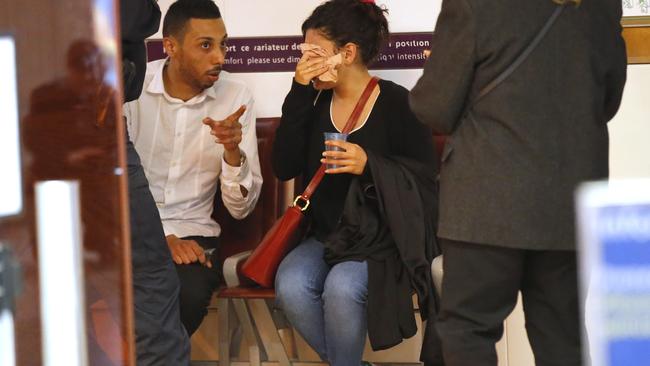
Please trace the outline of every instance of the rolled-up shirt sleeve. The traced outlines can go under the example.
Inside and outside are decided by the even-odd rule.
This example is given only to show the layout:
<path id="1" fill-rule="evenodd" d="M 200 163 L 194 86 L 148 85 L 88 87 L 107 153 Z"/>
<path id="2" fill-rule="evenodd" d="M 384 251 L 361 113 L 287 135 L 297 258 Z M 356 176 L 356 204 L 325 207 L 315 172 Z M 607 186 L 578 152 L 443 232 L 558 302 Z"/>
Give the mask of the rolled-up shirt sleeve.
<path id="1" fill-rule="evenodd" d="M 252 212 L 259 197 L 263 180 L 262 179 L 258 152 L 255 122 L 254 103 L 251 95 L 246 104 L 246 111 L 240 119 L 242 126 L 242 140 L 239 146 L 241 152 L 246 158 L 243 164 L 238 167 L 229 166 L 222 157 L 222 167 L 220 175 L 220 181 L 222 201 L 231 215 L 237 219 L 242 219 Z M 245 196 L 242 193 L 242 187 L 248 192 Z"/>

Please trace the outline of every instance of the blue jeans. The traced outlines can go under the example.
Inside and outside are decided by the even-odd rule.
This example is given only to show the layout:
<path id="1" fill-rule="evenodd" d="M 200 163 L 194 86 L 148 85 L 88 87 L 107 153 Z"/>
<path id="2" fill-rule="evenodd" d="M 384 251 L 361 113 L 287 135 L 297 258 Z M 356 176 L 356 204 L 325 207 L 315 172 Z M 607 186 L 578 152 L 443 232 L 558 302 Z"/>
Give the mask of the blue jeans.
<path id="1" fill-rule="evenodd" d="M 279 267 L 275 284 L 277 301 L 290 322 L 319 355 L 324 360 L 335 366 L 360 366 L 367 333 L 367 322 L 366 311 L 368 287 L 368 277 L 367 262 L 344 261 L 331 267 L 323 260 L 324 248 L 322 243 L 310 237 L 288 254 Z"/>

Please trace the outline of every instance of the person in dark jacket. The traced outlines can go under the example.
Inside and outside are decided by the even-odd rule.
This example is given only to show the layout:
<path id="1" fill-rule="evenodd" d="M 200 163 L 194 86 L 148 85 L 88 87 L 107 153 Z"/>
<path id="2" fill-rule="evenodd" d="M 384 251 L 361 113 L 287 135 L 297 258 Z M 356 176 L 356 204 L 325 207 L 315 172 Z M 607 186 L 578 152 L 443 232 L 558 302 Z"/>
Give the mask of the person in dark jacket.
<path id="1" fill-rule="evenodd" d="M 149 189 L 149 185 L 139 158 L 133 144 L 127 136 L 127 161 L 129 185 L 129 205 L 130 211 L 132 274 L 134 291 L 136 356 L 138 366 L 185 366 L 189 365 L 189 339 L 180 319 L 179 300 L 180 284 L 164 234 L 158 210 Z M 158 31 L 161 14 L 157 4 L 154 0 L 120 0 L 121 31 L 124 78 L 124 103 L 137 99 L 141 92 L 146 69 L 146 53 L 144 39 Z"/>
<path id="2" fill-rule="evenodd" d="M 303 56 L 297 65 L 292 87 L 283 104 L 281 124 L 276 132 L 272 161 L 275 174 L 284 181 L 302 175 L 305 182 L 310 180 L 322 163 L 336 164 L 341 167 L 327 169 L 325 176 L 312 197 L 308 213 L 311 225 L 307 238 L 285 257 L 278 270 L 275 284 L 277 300 L 290 322 L 324 360 L 335 366 L 360 364 L 368 330 L 377 324 L 367 324 L 378 320 L 370 317 L 371 295 L 369 289 L 372 273 L 368 258 L 374 254 L 382 258 L 381 264 L 401 266 L 399 261 L 382 261 L 389 256 L 393 260 L 398 255 L 394 243 L 373 216 L 368 216 L 378 239 L 377 248 L 390 247 L 385 257 L 369 249 L 374 240 L 366 229 L 358 233 L 367 235 L 363 244 L 357 241 L 358 236 L 332 238 L 331 243 L 328 238 L 335 233 L 352 184 L 371 183 L 375 174 L 368 163 L 370 153 L 383 157 L 402 157 L 411 159 L 429 167 L 429 173 L 436 170 L 431 132 L 415 118 L 408 105 L 408 91 L 392 82 L 381 80 L 375 88 L 347 140 L 326 142 L 345 150 L 323 152 L 324 133 L 341 131 L 370 79 L 368 64 L 374 60 L 388 35 L 388 26 L 383 10 L 371 1 L 347 0 L 331 0 L 317 7 L 303 24 L 302 29 L 307 44 Z M 386 348 L 415 333 L 412 308 L 410 308 L 410 319 L 381 319 L 390 323 L 389 333 L 376 333 L 370 337 L 379 348 Z M 428 268 L 424 242 L 412 243 L 416 259 L 408 270 Z M 400 304 L 411 301 L 411 288 L 399 287 L 401 296 L 393 295 Z M 407 271 L 392 271 L 412 280 Z M 419 239 L 425 241 L 424 226 L 422 222 Z M 401 316 L 404 312 L 393 312 L 390 317 Z"/>
<path id="3" fill-rule="evenodd" d="M 438 232 L 443 247 L 444 265 L 441 307 L 438 324 L 446 365 L 497 365 L 495 343 L 503 335 L 503 321 L 516 304 L 518 291 L 522 291 L 527 333 L 538 365 L 581 365 L 581 342 L 574 227 L 573 191 L 580 182 L 608 178 L 608 121 L 617 113 L 626 77 L 626 54 L 620 26 L 621 2 L 616 0 L 586 1 L 516 1 L 444 0 L 432 42 L 431 55 L 425 64 L 424 73 L 411 92 L 410 103 L 417 117 L 439 133 L 449 135 L 442 159 L 440 183 L 440 216 Z M 474 104 L 477 94 L 512 64 L 533 39 L 559 5 L 564 8 L 541 42 L 508 78 Z"/>

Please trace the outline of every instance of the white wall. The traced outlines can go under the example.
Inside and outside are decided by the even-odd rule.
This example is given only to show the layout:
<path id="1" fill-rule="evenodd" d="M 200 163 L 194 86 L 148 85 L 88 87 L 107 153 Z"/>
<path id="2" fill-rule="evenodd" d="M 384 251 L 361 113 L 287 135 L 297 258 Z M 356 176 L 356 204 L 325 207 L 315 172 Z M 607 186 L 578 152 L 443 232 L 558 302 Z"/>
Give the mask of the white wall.
<path id="1" fill-rule="evenodd" d="M 300 34 L 300 27 L 302 23 L 315 7 L 321 4 L 324 0 L 291 0 L 287 1 L 275 0 L 215 0 L 221 11 L 227 26 L 229 35 L 235 37 L 258 36 L 277 36 L 296 35 Z M 408 0 L 408 7 L 403 0 L 378 0 L 377 4 L 388 8 L 391 31 L 399 32 L 432 31 L 440 8 L 441 0 Z M 159 5 L 164 13 L 174 0 L 159 0 Z M 161 38 L 160 32 L 153 38 Z"/>
<path id="2" fill-rule="evenodd" d="M 623 178 L 650 177 L 650 65 L 629 65 L 628 70 L 628 80 L 625 88 L 622 105 L 617 115 L 609 124 L 610 136 L 610 169 L 612 178 Z"/>

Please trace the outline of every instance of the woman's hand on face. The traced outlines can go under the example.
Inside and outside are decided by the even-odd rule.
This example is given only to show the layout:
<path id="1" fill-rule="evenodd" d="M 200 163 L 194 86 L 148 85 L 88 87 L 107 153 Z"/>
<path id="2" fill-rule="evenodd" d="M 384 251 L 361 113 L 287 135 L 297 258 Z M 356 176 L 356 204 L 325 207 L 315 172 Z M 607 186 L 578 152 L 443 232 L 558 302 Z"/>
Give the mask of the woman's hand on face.
<path id="1" fill-rule="evenodd" d="M 301 58 L 296 66 L 295 77 L 296 82 L 303 85 L 308 85 L 312 79 L 324 73 L 329 69 L 326 63 L 327 58 L 320 56 L 316 56 L 310 52 L 306 52 Z"/>
<path id="2" fill-rule="evenodd" d="M 367 155 L 364 149 L 358 145 L 344 141 L 334 140 L 329 140 L 325 142 L 325 145 L 338 147 L 346 151 L 324 151 L 322 155 L 321 163 L 338 165 L 338 168 L 326 169 L 325 172 L 329 174 L 333 174 L 348 173 L 357 175 L 361 175 L 365 168 L 367 161 Z"/>

